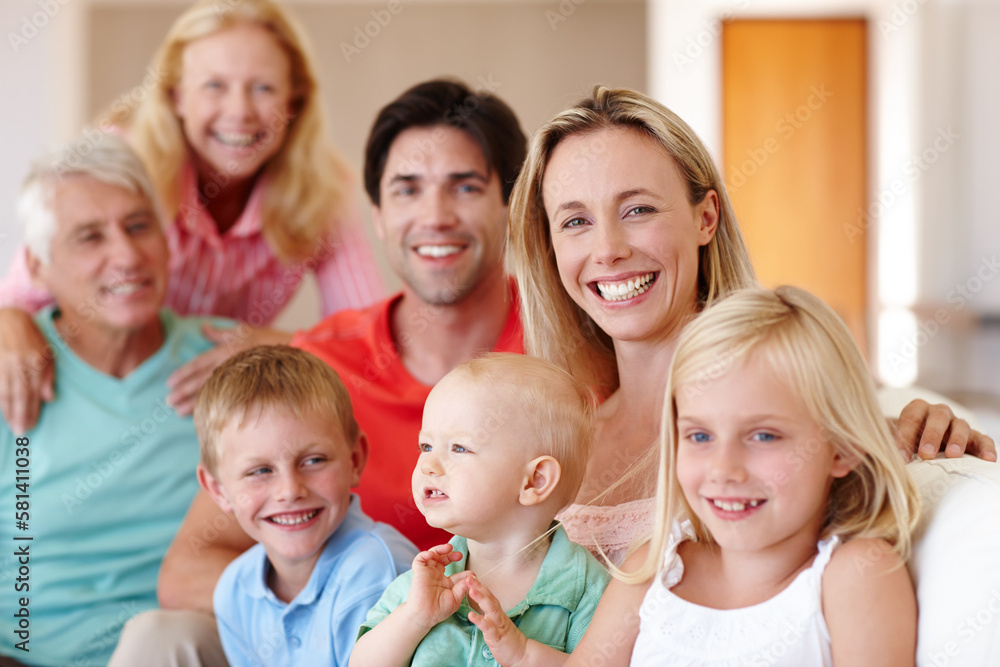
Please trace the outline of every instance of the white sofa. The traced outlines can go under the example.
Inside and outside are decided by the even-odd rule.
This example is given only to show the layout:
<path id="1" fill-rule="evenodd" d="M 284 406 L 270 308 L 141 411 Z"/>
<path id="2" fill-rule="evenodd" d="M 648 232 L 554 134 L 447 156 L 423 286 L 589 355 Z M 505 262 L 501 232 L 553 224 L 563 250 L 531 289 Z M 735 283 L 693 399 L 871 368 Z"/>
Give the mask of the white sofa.
<path id="1" fill-rule="evenodd" d="M 919 667 L 1000 667 L 1000 465 L 968 456 L 958 459 L 939 458 L 932 461 L 912 461 L 907 467 L 920 492 L 923 514 L 915 534 L 913 554 L 908 566 L 916 589 L 919 608 L 917 662 Z M 880 399 L 884 414 L 895 416 L 913 398 L 922 398 L 932 403 L 941 402 L 949 404 L 957 414 L 978 428 L 974 414 L 936 394 L 917 388 L 881 390 Z"/>
<path id="2" fill-rule="evenodd" d="M 923 514 L 915 536 L 913 554 L 909 566 L 916 590 L 919 608 L 917 665 L 930 667 L 957 666 L 1000 667 L 1000 465 L 966 456 L 962 458 L 911 462 L 907 467 L 920 491 Z"/>

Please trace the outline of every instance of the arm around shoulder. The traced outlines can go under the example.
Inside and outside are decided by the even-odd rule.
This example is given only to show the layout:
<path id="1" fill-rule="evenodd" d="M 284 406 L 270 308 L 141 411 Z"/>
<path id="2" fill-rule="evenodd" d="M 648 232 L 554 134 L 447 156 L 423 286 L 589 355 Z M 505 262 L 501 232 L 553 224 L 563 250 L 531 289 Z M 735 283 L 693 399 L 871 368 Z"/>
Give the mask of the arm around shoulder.
<path id="1" fill-rule="evenodd" d="M 290 344 L 293 334 L 273 329 L 248 327 L 244 324 L 231 326 L 220 321 L 206 321 L 202 326 L 202 335 L 216 345 L 188 362 L 172 373 L 167 382 L 170 392 L 167 401 L 180 416 L 192 414 L 199 391 L 217 367 L 239 352 L 261 345 L 269 345 Z"/>
<path id="2" fill-rule="evenodd" d="M 212 594 L 217 581 L 229 563 L 253 545 L 254 541 L 246 535 L 233 516 L 226 514 L 211 499 L 205 491 L 199 490 L 181 526 L 163 560 L 158 580 L 157 593 L 161 607 L 168 609 L 194 609 L 213 614 Z"/>
<path id="3" fill-rule="evenodd" d="M 22 434 L 34 427 L 38 419 L 42 401 L 52 400 L 54 386 L 52 355 L 47 342 L 29 312 L 16 308 L 0 308 L 0 413 L 15 433 Z"/>
<path id="4" fill-rule="evenodd" d="M 0 308 L 12 307 L 33 313 L 53 302 L 53 297 L 47 290 L 34 283 L 28 267 L 27 248 L 23 245 L 16 250 L 14 257 L 6 274 L 0 281 Z"/>
<path id="5" fill-rule="evenodd" d="M 856 666 L 911 666 L 915 663 L 917 616 L 917 606 L 913 586 L 903 562 L 889 544 L 882 540 L 858 537 L 842 545 L 835 551 L 823 576 L 823 613 L 830 632 L 834 663 Z"/>

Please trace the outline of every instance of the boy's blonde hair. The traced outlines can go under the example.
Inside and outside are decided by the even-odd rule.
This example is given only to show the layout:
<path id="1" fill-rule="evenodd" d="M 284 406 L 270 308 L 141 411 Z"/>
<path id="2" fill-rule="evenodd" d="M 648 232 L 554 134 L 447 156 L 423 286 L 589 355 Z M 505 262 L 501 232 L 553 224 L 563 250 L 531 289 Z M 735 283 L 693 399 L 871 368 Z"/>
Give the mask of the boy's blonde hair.
<path id="1" fill-rule="evenodd" d="M 712 543 L 712 536 L 687 504 L 676 475 L 677 433 L 676 395 L 680 392 L 699 392 L 711 381 L 724 375 L 753 355 L 760 355 L 803 401 L 826 439 L 840 456 L 857 463 L 847 476 L 833 480 L 828 499 L 828 512 L 819 538 L 837 536 L 845 540 L 855 537 L 879 538 L 889 542 L 904 561 L 909 556 L 911 533 L 919 517 L 919 498 L 902 462 L 886 420 L 879 409 L 873 379 L 846 325 L 824 301 L 796 287 L 781 287 L 774 291 L 755 289 L 740 291 L 703 312 L 682 334 L 672 362 L 663 415 L 654 530 L 650 552 L 641 570 L 623 579 L 640 582 L 654 575 L 662 562 L 672 522 L 689 519 L 699 540 Z"/>
<path id="2" fill-rule="evenodd" d="M 102 123 L 127 128 L 130 142 L 143 160 L 159 193 L 168 221 L 176 216 L 180 203 L 180 176 L 188 151 L 180 120 L 174 111 L 173 92 L 181 80 L 184 50 L 189 43 L 237 25 L 252 24 L 263 26 L 276 40 L 289 56 L 292 93 L 288 118 L 274 120 L 287 124 L 287 133 L 281 148 L 270 159 L 259 177 L 269 181 L 262 203 L 262 225 L 265 238 L 278 257 L 288 262 L 308 259 L 322 235 L 329 233 L 338 212 L 343 213 L 351 171 L 329 140 L 317 86 L 314 64 L 303 31 L 280 5 L 269 0 L 200 0 L 184 12 L 172 25 L 152 64 L 156 85 L 133 110 L 120 103 L 108 110 Z"/>
<path id="3" fill-rule="evenodd" d="M 540 359 L 514 353 L 492 353 L 463 363 L 451 372 L 456 375 L 466 377 L 478 384 L 487 384 L 511 400 L 517 411 L 517 415 L 504 415 L 504 419 L 512 419 L 527 423 L 536 436 L 531 443 L 537 446 L 537 455 L 550 455 L 560 464 L 561 474 L 557 496 L 567 504 L 573 500 L 582 482 L 593 444 L 595 402 L 593 394 L 586 386 L 558 367 Z"/>
<path id="4" fill-rule="evenodd" d="M 711 242 L 699 249 L 697 296 L 699 309 L 737 289 L 756 285 L 752 266 L 722 179 L 704 144 L 683 120 L 660 103 L 635 91 L 597 86 L 591 96 L 557 115 L 533 134 L 524 166 L 512 193 L 509 212 L 508 257 L 521 297 L 526 352 L 559 365 L 589 385 L 609 393 L 618 387 L 616 359 L 611 338 L 569 297 L 560 280 L 543 199 L 543 182 L 548 163 L 556 147 L 567 137 L 614 128 L 631 129 L 661 148 L 676 165 L 685 184 L 689 203 L 697 206 L 711 189 L 717 193 L 719 206 L 718 228 Z"/>
<path id="5" fill-rule="evenodd" d="M 199 393 L 193 416 L 201 448 L 201 462 L 215 478 L 219 460 L 218 435 L 235 420 L 240 429 L 267 409 L 276 409 L 289 412 L 299 419 L 316 414 L 333 418 L 340 424 L 346 444 L 353 448 L 361 432 L 354 417 L 349 393 L 336 372 L 327 364 L 310 353 L 284 345 L 256 347 L 234 355 L 216 369 Z"/>

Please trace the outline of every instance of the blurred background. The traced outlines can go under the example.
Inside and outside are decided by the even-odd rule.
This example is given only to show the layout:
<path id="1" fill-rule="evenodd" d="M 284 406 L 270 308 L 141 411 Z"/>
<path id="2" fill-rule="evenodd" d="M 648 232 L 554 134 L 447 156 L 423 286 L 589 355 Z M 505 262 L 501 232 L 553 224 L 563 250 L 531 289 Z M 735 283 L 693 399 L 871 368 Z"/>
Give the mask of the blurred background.
<path id="1" fill-rule="evenodd" d="M 435 76 L 456 76 L 509 102 L 528 133 L 599 84 L 642 89 L 680 114 L 705 139 L 723 173 L 762 282 L 768 285 L 796 283 L 824 297 L 848 322 L 882 383 L 899 386 L 917 383 L 973 406 L 993 436 L 1000 428 L 1000 358 L 1000 217 L 991 195 L 1000 182 L 1000 0 L 392 0 L 352 0 L 286 2 L 311 39 L 334 140 L 359 171 L 365 139 L 375 112 L 409 85 Z M 0 15 L 5 44 L 0 50 L 0 82 L 5 93 L 0 128 L 0 269 L 6 270 L 21 237 L 14 218 L 14 198 L 31 159 L 68 139 L 112 104 L 134 104 L 151 84 L 149 61 L 170 24 L 189 3 L 170 0 L 3 0 Z M 314 324 L 319 314 L 316 290 L 307 285 L 277 323 L 287 330 Z M 390 287 L 398 283 L 383 269 Z"/>

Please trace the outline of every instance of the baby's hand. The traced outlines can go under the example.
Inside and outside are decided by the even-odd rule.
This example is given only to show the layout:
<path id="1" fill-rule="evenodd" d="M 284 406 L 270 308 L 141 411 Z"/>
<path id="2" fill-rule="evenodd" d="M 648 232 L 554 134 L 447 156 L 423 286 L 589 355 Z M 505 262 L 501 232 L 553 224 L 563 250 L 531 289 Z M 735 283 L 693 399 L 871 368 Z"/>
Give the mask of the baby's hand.
<path id="1" fill-rule="evenodd" d="M 447 578 L 444 573 L 446 566 L 462 559 L 462 554 L 454 551 L 450 544 L 443 544 L 419 553 L 412 563 L 413 575 L 409 592 L 405 605 L 413 620 L 427 629 L 443 621 L 457 610 L 468 591 L 471 572 L 464 571 Z"/>
<path id="2" fill-rule="evenodd" d="M 498 601 L 488 588 L 473 576 L 469 578 L 468 592 L 469 598 L 482 610 L 481 615 L 474 612 L 469 613 L 469 620 L 479 628 L 496 662 L 502 665 L 516 665 L 524 658 L 527 646 L 527 639 L 508 617 Z"/>

